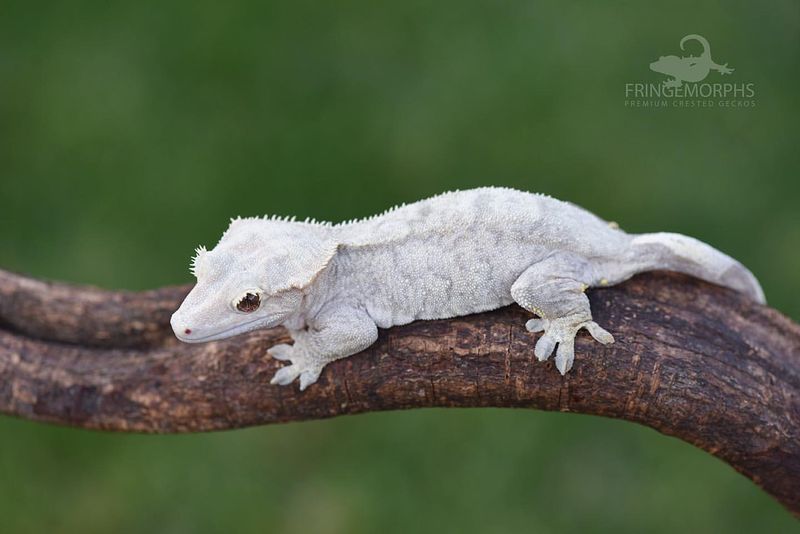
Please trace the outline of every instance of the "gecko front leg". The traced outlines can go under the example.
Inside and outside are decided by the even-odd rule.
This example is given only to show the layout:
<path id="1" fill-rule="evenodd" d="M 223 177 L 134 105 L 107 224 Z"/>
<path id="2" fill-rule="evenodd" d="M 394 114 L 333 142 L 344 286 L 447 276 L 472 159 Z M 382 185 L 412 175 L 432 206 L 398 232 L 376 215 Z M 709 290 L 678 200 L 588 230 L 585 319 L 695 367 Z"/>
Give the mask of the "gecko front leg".
<path id="1" fill-rule="evenodd" d="M 306 329 L 289 331 L 295 344 L 281 344 L 271 347 L 267 352 L 275 359 L 292 362 L 277 371 L 272 379 L 270 384 L 288 385 L 299 376 L 301 391 L 317 381 L 323 368 L 332 361 L 352 355 L 365 349 L 374 343 L 378 336 L 377 328 L 373 320 L 364 311 L 348 305 L 332 305 L 321 312 Z"/>

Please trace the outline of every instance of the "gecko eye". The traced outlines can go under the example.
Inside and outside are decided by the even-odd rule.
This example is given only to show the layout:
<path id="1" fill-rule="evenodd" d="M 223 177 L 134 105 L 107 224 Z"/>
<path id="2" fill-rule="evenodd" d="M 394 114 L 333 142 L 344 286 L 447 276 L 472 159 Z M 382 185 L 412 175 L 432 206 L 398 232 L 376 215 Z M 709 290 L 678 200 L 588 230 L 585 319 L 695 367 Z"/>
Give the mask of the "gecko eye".
<path id="1" fill-rule="evenodd" d="M 255 311 L 259 308 L 260 304 L 260 298 L 259 294 L 252 292 L 247 292 L 236 304 L 236 309 L 244 313 L 250 313 Z"/>

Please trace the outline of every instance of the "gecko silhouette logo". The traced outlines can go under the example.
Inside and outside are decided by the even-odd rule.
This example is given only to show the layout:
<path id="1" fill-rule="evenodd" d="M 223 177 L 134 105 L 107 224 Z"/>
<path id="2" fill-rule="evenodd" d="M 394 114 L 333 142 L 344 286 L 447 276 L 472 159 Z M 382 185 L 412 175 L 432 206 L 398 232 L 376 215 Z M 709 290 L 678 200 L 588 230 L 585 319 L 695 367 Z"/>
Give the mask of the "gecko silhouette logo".
<path id="1" fill-rule="evenodd" d="M 734 81 L 730 83 L 715 81 L 709 83 L 705 81 L 712 72 L 724 76 L 731 75 L 735 70 L 726 63 L 718 64 L 712 57 L 710 43 L 704 36 L 697 34 L 687 34 L 679 42 L 680 50 L 688 55 L 672 55 L 662 56 L 649 64 L 649 69 L 653 72 L 667 77 L 658 83 L 625 83 L 625 107 L 660 108 L 693 108 L 710 107 L 753 108 L 756 104 L 754 83 Z M 716 74 L 710 79 L 718 79 Z"/>
<path id="2" fill-rule="evenodd" d="M 722 65 L 716 63 L 712 60 L 710 46 L 707 40 L 702 35 L 692 34 L 682 38 L 680 42 L 681 51 L 685 50 L 684 46 L 687 41 L 694 40 L 701 44 L 703 49 L 699 56 L 680 57 L 673 55 L 660 57 L 657 61 L 650 63 L 650 70 L 672 77 L 664 81 L 664 85 L 668 87 L 680 87 L 683 82 L 699 82 L 704 80 L 712 70 L 724 75 L 731 74 L 735 70 L 726 64 Z"/>

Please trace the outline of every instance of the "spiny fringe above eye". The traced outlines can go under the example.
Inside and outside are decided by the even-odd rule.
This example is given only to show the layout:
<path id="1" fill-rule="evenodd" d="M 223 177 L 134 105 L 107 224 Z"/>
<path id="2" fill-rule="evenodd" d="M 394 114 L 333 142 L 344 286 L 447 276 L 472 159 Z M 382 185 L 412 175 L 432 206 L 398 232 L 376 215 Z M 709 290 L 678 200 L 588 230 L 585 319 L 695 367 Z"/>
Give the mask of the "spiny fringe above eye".
<path id="1" fill-rule="evenodd" d="M 195 255 L 192 259 L 190 265 L 190 271 L 193 276 L 197 277 L 199 269 L 200 262 L 202 258 L 207 252 L 206 246 L 198 246 L 195 250 Z"/>

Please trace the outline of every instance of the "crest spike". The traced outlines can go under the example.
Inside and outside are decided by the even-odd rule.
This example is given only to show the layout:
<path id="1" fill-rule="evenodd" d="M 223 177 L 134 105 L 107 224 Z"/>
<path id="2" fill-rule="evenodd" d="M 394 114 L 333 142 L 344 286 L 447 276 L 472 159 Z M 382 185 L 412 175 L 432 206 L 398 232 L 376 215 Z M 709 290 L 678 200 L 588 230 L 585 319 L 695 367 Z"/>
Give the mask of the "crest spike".
<path id="1" fill-rule="evenodd" d="M 195 255 L 191 260 L 190 267 L 190 271 L 193 276 L 197 277 L 201 267 L 202 260 L 207 252 L 206 246 L 200 245 L 195 250 Z"/>

